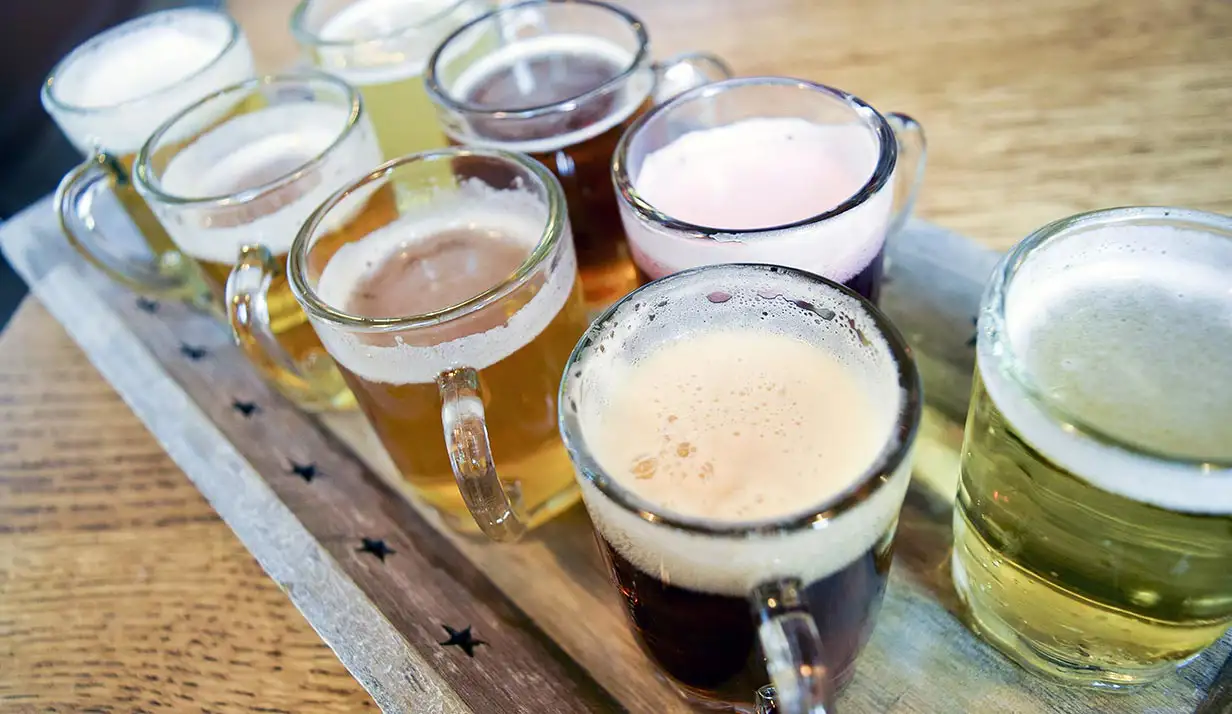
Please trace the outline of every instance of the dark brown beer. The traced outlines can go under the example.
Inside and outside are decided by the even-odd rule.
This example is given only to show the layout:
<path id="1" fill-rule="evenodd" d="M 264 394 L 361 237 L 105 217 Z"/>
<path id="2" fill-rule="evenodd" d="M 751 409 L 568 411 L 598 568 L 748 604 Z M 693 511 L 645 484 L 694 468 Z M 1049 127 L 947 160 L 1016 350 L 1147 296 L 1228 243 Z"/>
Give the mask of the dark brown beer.
<path id="1" fill-rule="evenodd" d="M 735 702 L 746 701 L 755 690 L 769 682 L 753 616 L 747 598 L 692 590 L 670 584 L 633 566 L 600 536 L 601 549 L 624 601 L 626 612 L 644 652 L 685 691 L 698 698 Z M 844 686 L 853 674 L 855 659 L 870 637 L 885 589 L 892 557 L 892 532 L 888 532 L 876 546 L 839 571 L 804 586 L 804 600 L 813 615 L 825 648 L 823 656 L 838 688 Z"/>
<path id="2" fill-rule="evenodd" d="M 592 308 L 605 306 L 637 285 L 637 280 L 627 247 L 610 176 L 610 164 L 615 147 L 624 130 L 648 107 L 651 82 L 649 76 L 622 77 L 633 61 L 632 55 L 601 39 L 565 34 L 508 46 L 472 66 L 450 87 L 452 97 L 477 111 L 464 115 L 463 130 L 450 133 L 453 143 L 493 146 L 527 153 L 548 167 L 560 180 L 569 208 L 586 302 Z M 526 116 L 495 115 L 489 112 L 518 112 L 543 108 Z"/>

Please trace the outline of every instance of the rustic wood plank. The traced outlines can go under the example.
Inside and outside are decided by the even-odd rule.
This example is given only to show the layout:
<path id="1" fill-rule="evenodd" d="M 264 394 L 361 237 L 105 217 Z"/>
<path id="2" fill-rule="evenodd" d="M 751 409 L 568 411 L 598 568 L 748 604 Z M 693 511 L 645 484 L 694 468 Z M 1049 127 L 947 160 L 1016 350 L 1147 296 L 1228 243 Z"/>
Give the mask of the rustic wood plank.
<path id="1" fill-rule="evenodd" d="M 169 304 L 148 315 L 129 296 L 84 269 L 58 237 L 42 203 L 0 231 L 0 243 L 36 291 L 138 413 L 383 708 L 389 711 L 417 711 L 441 703 L 475 711 L 683 711 L 635 649 L 596 554 L 584 511 L 577 509 L 540 530 L 525 544 L 499 546 L 452 534 L 395 493 L 398 481 L 381 449 L 356 414 L 329 417 L 324 432 L 265 388 L 231 348 L 226 332 L 207 318 Z M 898 558 L 877 630 L 842 701 L 846 712 L 1012 711 L 1125 712 L 1192 711 L 1229 650 L 1227 640 L 1168 680 L 1130 697 L 1075 691 L 1035 679 L 1004 660 L 957 623 L 947 572 L 952 473 L 921 474 L 903 513 Z M 995 256 L 935 227 L 915 222 L 893 245 L 886 309 L 949 375 L 934 389 L 933 433 L 950 437 L 930 444 L 937 454 L 952 454 L 954 426 L 944 420 L 961 405 L 970 362 L 968 340 L 980 285 Z M 472 660 L 438 647 L 440 624 L 472 625 L 489 644 Z M 397 552 L 383 563 L 355 549 L 361 537 L 380 537 Z M 287 472 L 291 463 L 311 460 L 320 475 L 310 483 Z M 186 360 L 179 349 L 185 342 L 208 350 L 205 359 Z M 231 406 L 236 398 L 258 405 L 249 417 Z"/>

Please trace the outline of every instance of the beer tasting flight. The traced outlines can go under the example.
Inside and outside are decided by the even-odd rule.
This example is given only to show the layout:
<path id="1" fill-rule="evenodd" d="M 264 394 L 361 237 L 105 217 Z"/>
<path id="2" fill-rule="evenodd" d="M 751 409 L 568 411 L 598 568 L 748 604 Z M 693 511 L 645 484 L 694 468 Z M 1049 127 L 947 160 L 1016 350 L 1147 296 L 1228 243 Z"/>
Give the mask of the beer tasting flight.
<path id="1" fill-rule="evenodd" d="M 701 52 L 656 59 L 645 24 L 615 3 L 541 0 L 496 6 L 476 0 L 303 0 L 288 23 L 311 68 L 258 78 L 246 37 L 227 14 L 202 8 L 159 11 L 106 31 L 71 51 L 46 78 L 42 104 L 85 158 L 62 182 L 55 202 L 68 240 L 97 268 L 141 295 L 182 300 L 227 322 L 253 367 L 305 411 L 361 410 L 402 475 L 404 491 L 457 531 L 512 542 L 581 500 L 641 651 L 681 696 L 700 708 L 830 713 L 872 631 L 886 585 L 925 397 L 911 348 L 878 306 L 887 246 L 908 219 L 925 171 L 925 130 L 908 115 L 880 111 L 845 91 L 794 77 L 736 77 L 722 59 Z M 1131 690 L 1166 676 L 1224 635 L 1232 621 L 1232 290 L 1232 218 L 1177 208 L 1117 208 L 1062 219 L 1031 234 L 1000 261 L 979 310 L 974 380 L 953 514 L 952 580 L 969 627 L 1026 670 L 1077 686 Z M 91 217 L 101 192 L 117 198 L 132 226 Z"/>

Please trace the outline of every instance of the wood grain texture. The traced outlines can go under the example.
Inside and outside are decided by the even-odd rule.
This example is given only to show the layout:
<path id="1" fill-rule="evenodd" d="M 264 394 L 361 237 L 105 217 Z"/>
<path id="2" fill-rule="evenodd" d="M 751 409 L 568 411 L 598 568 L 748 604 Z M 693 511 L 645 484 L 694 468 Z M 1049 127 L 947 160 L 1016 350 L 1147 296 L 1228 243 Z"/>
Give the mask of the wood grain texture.
<path id="1" fill-rule="evenodd" d="M 1037 0 L 1030 2 L 956 0 L 623 0 L 647 25 L 657 57 L 699 48 L 723 55 L 739 75 L 784 74 L 810 79 L 851 91 L 881 110 L 910 113 L 926 127 L 930 157 L 919 215 L 1002 251 L 1041 225 L 1073 213 L 1118 205 L 1177 205 L 1232 214 L 1232 193 L 1225 187 L 1232 160 L 1232 75 L 1232 3 L 1219 0 Z M 266 68 L 285 66 L 296 58 L 294 46 L 283 20 L 294 0 L 229 0 Z"/>
<path id="2" fill-rule="evenodd" d="M 0 712 L 74 712 L 195 711 L 236 712 L 375 711 L 373 703 L 147 431 L 40 304 L 27 299 L 0 338 Z"/>

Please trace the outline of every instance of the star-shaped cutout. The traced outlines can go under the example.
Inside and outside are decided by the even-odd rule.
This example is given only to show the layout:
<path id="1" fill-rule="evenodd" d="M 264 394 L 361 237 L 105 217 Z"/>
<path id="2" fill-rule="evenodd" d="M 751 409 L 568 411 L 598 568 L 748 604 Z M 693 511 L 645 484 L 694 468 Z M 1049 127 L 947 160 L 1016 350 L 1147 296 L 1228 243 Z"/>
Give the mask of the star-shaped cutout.
<path id="1" fill-rule="evenodd" d="M 203 347 L 196 347 L 182 342 L 180 349 L 180 353 L 185 357 L 192 361 L 199 361 L 208 355 L 208 350 Z"/>
<path id="2" fill-rule="evenodd" d="M 153 314 L 157 312 L 159 307 L 159 303 L 152 299 L 143 296 L 136 299 L 136 306 L 141 310 L 149 314 Z"/>
<path id="3" fill-rule="evenodd" d="M 387 546 L 383 540 L 363 537 L 361 547 L 356 549 L 356 552 L 368 553 L 378 558 L 381 562 L 385 562 L 386 556 L 395 554 L 397 552 Z"/>
<path id="4" fill-rule="evenodd" d="M 464 629 L 460 631 L 454 629 L 446 624 L 441 625 L 449 635 L 449 639 L 438 644 L 445 646 L 456 646 L 463 650 L 469 657 L 473 658 L 475 649 L 480 645 L 488 645 L 485 641 L 474 638 L 472 634 L 472 629 L 469 625 Z"/>
<path id="5" fill-rule="evenodd" d="M 238 399 L 234 399 L 231 407 L 245 417 L 249 417 L 259 410 L 258 406 L 255 402 L 246 401 Z"/>
<path id="6" fill-rule="evenodd" d="M 301 464 L 291 459 L 290 464 L 290 473 L 300 477 L 306 482 L 311 483 L 318 474 L 315 464 L 311 463 Z"/>

